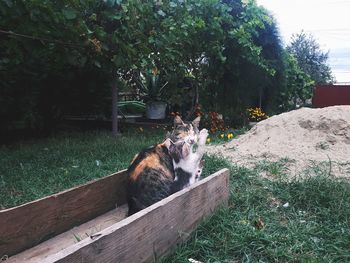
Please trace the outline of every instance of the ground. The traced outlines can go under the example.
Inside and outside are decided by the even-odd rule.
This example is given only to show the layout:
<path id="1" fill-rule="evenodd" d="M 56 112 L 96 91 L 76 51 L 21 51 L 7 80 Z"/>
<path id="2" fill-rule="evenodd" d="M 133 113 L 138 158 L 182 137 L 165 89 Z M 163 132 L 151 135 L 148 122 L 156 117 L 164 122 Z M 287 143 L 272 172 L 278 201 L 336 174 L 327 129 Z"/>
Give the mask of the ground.
<path id="1" fill-rule="evenodd" d="M 334 106 L 321 109 L 316 109 L 304 108 L 274 116 L 266 120 L 260 122 L 249 131 L 237 139 L 221 145 L 212 145 L 209 149 L 209 154 L 215 155 L 219 155 L 233 163 L 247 167 L 253 167 L 257 165 L 261 167 L 268 166 L 273 166 L 277 169 L 281 169 L 288 177 L 311 175 L 315 175 L 327 173 L 332 176 L 341 177 L 350 177 L 350 106 Z M 267 177 L 274 176 L 273 171 L 267 171 L 262 168 L 261 175 Z"/>
<path id="2" fill-rule="evenodd" d="M 203 262 L 343 262 L 350 261 L 350 183 L 348 179 L 334 176 L 316 164 L 315 168 L 320 172 L 299 177 L 291 177 L 290 172 L 282 161 L 274 161 L 253 159 L 256 165 L 246 166 L 217 156 L 210 155 L 205 157 L 206 165 L 203 172 L 204 177 L 224 167 L 230 168 L 230 197 L 228 206 L 220 209 L 211 217 L 203 222 L 193 234 L 189 241 L 177 247 L 172 254 L 158 261 L 168 263 L 189 262 L 190 258 Z M 57 135 L 52 138 L 43 140 L 28 141 L 0 148 L 0 204 L 1 208 L 11 207 L 73 186 L 127 167 L 134 155 L 142 149 L 161 140 L 165 132 L 158 129 L 136 129 L 116 139 L 105 133 L 72 133 Z M 257 130 L 264 126 L 258 123 Z M 260 174 L 264 172 L 269 175 L 265 177 Z"/>

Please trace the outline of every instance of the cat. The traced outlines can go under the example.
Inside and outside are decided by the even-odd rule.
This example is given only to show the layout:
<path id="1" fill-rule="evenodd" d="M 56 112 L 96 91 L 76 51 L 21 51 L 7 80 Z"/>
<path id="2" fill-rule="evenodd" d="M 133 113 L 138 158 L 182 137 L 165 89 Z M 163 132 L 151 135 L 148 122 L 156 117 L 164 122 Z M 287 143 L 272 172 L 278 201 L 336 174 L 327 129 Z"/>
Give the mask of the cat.
<path id="1" fill-rule="evenodd" d="M 198 147 L 195 152 L 193 151 L 194 141 L 188 142 L 185 140 L 183 145 L 180 149 L 182 150 L 182 154 L 177 153 L 176 156 L 182 156 L 179 158 L 173 157 L 173 163 L 175 176 L 173 185 L 172 186 L 172 192 L 178 191 L 198 181 L 199 181 L 202 170 L 204 165 L 204 161 L 202 159 L 205 152 L 205 145 L 208 134 L 208 132 L 206 129 L 202 129 L 198 136 Z M 172 149 L 171 152 L 175 152 Z"/>
<path id="2" fill-rule="evenodd" d="M 200 166 L 200 159 L 204 152 L 204 146 L 207 134 L 206 130 L 201 131 L 202 136 L 198 137 L 199 134 L 198 129 L 200 118 L 196 118 L 192 123 L 184 123 L 180 117 L 174 118 L 174 129 L 162 143 L 141 151 L 133 160 L 127 171 L 128 177 L 127 199 L 129 207 L 129 216 L 153 204 L 193 183 L 199 179 L 200 174 L 198 170 Z M 193 147 L 197 140 L 199 145 L 196 154 L 193 153 Z"/>
<path id="3" fill-rule="evenodd" d="M 127 201 L 128 201 L 129 209 L 128 215 L 131 215 L 170 195 L 171 193 L 171 186 L 175 177 L 172 158 L 169 153 L 169 146 L 167 141 L 144 150 L 143 150 L 136 156 L 127 170 L 128 178 Z"/>
<path id="4" fill-rule="evenodd" d="M 199 180 L 204 165 L 204 161 L 202 158 L 205 152 L 205 145 L 208 135 L 208 131 L 205 129 L 203 129 L 199 132 L 200 115 L 194 121 L 185 123 L 179 115 L 174 118 L 174 130 L 167 136 L 173 141 L 177 141 L 183 139 L 186 143 L 185 148 L 187 147 L 190 154 L 183 154 L 184 157 L 180 160 L 176 160 L 175 157 L 173 161 L 175 172 L 175 184 L 183 185 L 188 186 Z M 194 152 L 193 147 L 198 141 L 198 147 L 196 152 Z M 177 188 L 181 191 L 180 187 Z"/>

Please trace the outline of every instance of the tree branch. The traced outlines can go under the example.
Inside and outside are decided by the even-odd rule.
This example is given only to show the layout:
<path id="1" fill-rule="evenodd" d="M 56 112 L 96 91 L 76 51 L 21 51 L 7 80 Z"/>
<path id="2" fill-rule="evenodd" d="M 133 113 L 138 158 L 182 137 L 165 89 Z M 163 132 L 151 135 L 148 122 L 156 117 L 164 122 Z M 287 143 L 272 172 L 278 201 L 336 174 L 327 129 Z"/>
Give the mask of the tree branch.
<path id="1" fill-rule="evenodd" d="M 54 43 L 67 46 L 79 47 L 80 48 L 85 47 L 85 45 L 77 44 L 73 43 L 69 43 L 59 40 L 55 40 L 44 38 L 27 35 L 15 33 L 16 32 L 1 30 L 0 28 L 0 33 L 12 36 L 25 38 L 39 41 L 48 42 Z"/>

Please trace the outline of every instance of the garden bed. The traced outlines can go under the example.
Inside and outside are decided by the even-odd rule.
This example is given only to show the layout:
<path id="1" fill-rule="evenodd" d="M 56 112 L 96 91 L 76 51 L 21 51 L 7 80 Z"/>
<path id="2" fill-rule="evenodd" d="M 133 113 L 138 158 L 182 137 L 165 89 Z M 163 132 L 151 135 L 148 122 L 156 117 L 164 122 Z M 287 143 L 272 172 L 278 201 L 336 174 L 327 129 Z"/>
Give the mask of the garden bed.
<path id="1" fill-rule="evenodd" d="M 218 206 L 227 202 L 229 195 L 229 173 L 227 169 L 223 169 L 193 185 L 125 219 L 127 209 L 126 200 L 126 173 L 123 171 L 88 183 L 54 195 L 10 209 L 0 211 L 0 256 L 10 256 L 6 262 L 147 262 L 155 259 L 165 254 L 177 243 L 188 238 L 190 234 L 202 219 L 212 213 Z"/>

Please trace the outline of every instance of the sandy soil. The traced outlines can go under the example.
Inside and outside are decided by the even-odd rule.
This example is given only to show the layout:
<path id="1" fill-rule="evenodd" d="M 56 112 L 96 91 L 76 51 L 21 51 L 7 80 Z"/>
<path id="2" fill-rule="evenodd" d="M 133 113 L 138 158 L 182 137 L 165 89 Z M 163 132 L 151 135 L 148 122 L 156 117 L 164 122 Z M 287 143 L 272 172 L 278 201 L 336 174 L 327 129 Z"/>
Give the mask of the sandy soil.
<path id="1" fill-rule="evenodd" d="M 245 134 L 223 145 L 209 146 L 208 151 L 209 154 L 221 155 L 236 164 L 250 167 L 254 167 L 257 162 L 283 162 L 288 170 L 288 174 L 292 176 L 298 176 L 308 174 L 316 174 L 322 170 L 334 176 L 341 176 L 350 177 L 350 106 L 335 106 L 319 109 L 303 108 L 289 112 L 274 116 L 258 123 L 250 130 Z"/>

